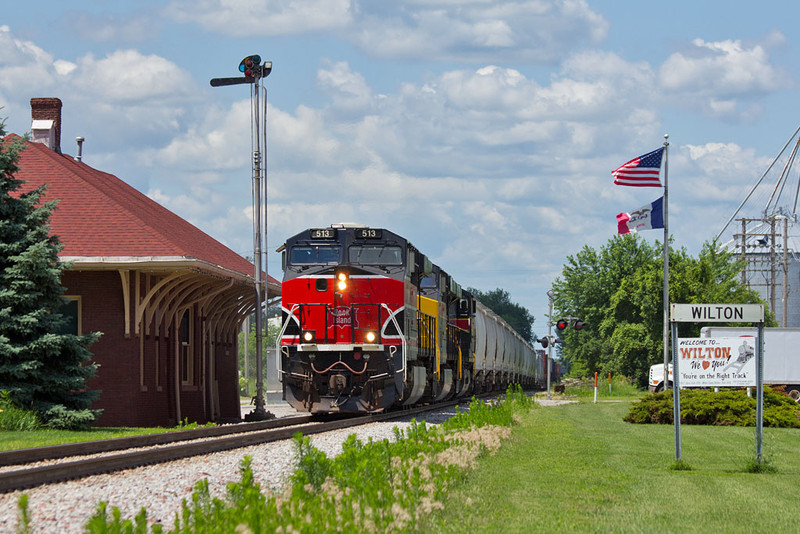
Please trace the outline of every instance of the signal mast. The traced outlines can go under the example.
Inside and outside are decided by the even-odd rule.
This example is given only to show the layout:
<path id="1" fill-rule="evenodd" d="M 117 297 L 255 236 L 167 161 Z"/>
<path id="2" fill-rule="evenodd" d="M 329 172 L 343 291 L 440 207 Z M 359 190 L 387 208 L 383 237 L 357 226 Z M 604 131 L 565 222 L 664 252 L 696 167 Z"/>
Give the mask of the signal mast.
<path id="1" fill-rule="evenodd" d="M 266 206 L 266 122 L 267 105 L 266 92 L 263 88 L 262 81 L 272 71 L 272 61 L 266 61 L 262 64 L 260 55 L 251 55 L 244 58 L 239 65 L 239 70 L 244 76 L 227 78 L 215 78 L 210 80 L 210 86 L 215 87 L 242 84 L 249 84 L 251 88 L 251 129 L 252 171 L 253 229 L 254 263 L 256 370 L 257 375 L 255 405 L 253 411 L 245 415 L 245 421 L 256 421 L 270 419 L 276 416 L 270 412 L 266 411 L 263 384 L 263 321 L 262 310 L 266 294 L 268 275 L 262 281 L 262 231 L 266 235 L 266 209 L 263 226 L 261 219 L 262 197 Z M 263 106 L 260 102 L 260 92 L 264 91 Z M 264 180 L 260 179 L 263 173 Z"/>

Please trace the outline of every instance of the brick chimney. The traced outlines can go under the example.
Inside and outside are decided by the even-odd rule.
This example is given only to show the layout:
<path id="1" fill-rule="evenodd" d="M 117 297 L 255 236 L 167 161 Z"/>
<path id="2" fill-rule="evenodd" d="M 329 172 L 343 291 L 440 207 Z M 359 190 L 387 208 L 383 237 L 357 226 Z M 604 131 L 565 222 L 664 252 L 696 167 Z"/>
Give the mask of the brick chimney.
<path id="1" fill-rule="evenodd" d="M 33 142 L 43 143 L 56 152 L 61 153 L 60 145 L 61 135 L 61 115 L 62 101 L 58 98 L 31 98 L 30 102 L 31 106 L 32 125 L 31 128 Z"/>

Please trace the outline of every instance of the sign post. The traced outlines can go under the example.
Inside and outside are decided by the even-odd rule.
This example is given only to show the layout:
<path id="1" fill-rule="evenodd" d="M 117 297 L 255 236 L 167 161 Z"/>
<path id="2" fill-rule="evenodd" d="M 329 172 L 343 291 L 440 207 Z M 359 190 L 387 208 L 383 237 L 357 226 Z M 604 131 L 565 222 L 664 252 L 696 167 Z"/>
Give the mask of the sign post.
<path id="1" fill-rule="evenodd" d="M 758 463 L 762 462 L 763 426 L 763 370 L 764 308 L 762 304 L 678 304 L 672 303 L 670 318 L 672 330 L 673 391 L 675 439 L 675 460 L 681 460 L 680 407 L 680 396 L 681 380 L 685 381 L 685 386 L 748 386 L 754 381 L 757 389 L 756 436 L 756 454 Z M 741 338 L 718 338 L 714 339 L 692 338 L 679 339 L 677 328 L 679 322 L 731 323 L 744 322 L 758 324 L 758 337 L 754 348 Z M 680 370 L 682 359 L 689 367 L 687 371 Z"/>

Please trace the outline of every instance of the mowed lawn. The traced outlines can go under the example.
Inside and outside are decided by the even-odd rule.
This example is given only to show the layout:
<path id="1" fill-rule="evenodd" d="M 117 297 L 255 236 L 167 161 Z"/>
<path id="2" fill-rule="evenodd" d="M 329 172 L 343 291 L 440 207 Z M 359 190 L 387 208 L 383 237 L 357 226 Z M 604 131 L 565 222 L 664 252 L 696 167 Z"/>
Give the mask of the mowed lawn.
<path id="1" fill-rule="evenodd" d="M 458 490 L 451 493 L 443 510 L 433 516 L 433 524 L 419 524 L 419 531 L 462 532 L 770 532 L 797 531 L 800 518 L 800 430 L 764 428 L 764 456 L 778 472 L 755 474 L 745 472 L 748 462 L 755 460 L 755 428 L 682 426 L 682 459 L 692 467 L 692 471 L 671 471 L 675 455 L 674 428 L 667 425 L 634 425 L 621 421 L 631 402 L 583 402 L 576 404 L 539 408 L 530 412 L 495 456 L 483 459 Z"/>

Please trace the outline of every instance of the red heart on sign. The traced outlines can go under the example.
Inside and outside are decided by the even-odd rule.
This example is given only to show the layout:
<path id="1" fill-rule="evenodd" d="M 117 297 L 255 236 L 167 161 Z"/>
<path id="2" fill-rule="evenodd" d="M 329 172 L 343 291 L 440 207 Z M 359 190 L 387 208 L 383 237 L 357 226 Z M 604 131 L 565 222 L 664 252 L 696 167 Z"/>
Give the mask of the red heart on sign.
<path id="1" fill-rule="evenodd" d="M 708 368 L 710 365 L 711 364 L 707 361 L 703 361 L 702 364 L 702 366 L 704 370 Z"/>

